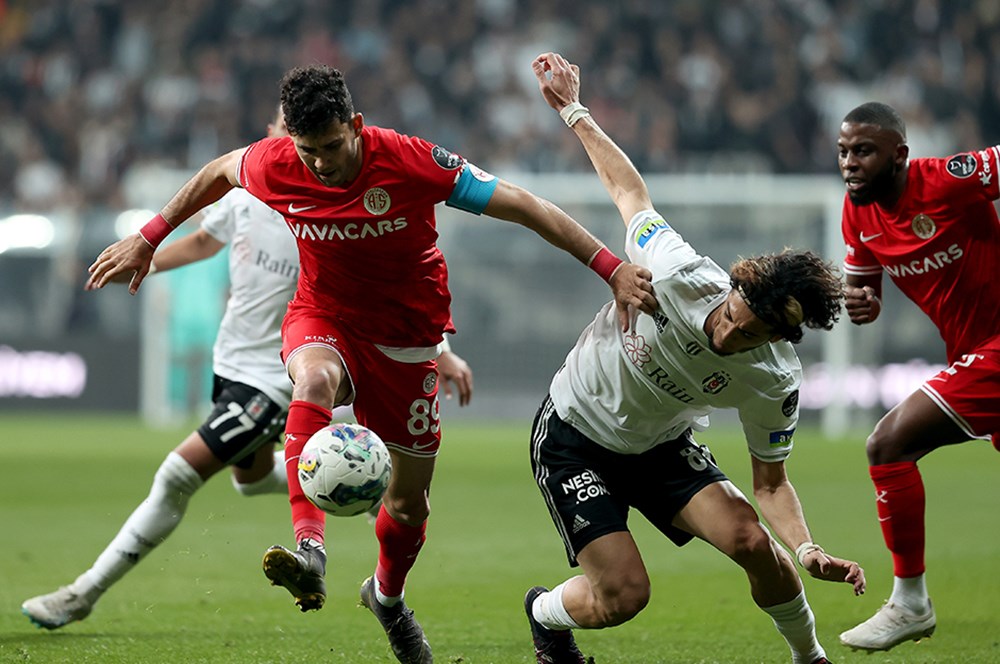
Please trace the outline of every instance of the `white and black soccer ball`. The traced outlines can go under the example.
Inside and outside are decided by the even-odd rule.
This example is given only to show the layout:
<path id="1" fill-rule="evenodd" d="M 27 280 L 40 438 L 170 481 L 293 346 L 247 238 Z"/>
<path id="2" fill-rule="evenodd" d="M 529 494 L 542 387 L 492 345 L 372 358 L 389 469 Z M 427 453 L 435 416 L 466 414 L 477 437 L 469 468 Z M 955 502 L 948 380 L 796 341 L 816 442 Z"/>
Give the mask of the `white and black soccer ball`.
<path id="1" fill-rule="evenodd" d="M 357 424 L 337 423 L 319 430 L 306 443 L 299 457 L 298 476 L 303 492 L 310 501 L 323 511 L 334 516 L 351 516 L 364 513 L 380 501 L 388 485 L 391 472 L 391 460 L 385 444 L 373 431 Z"/>

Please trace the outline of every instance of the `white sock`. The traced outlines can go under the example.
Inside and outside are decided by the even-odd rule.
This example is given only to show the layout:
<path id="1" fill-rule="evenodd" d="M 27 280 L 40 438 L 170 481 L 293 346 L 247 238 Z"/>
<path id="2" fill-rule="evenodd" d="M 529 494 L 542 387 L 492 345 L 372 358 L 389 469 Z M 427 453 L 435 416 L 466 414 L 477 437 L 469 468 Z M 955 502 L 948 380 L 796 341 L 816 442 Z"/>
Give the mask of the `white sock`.
<path id="1" fill-rule="evenodd" d="M 288 488 L 286 470 L 283 451 L 274 452 L 274 465 L 271 472 L 255 482 L 240 483 L 235 476 L 231 474 L 231 480 L 236 491 L 245 496 L 251 496 L 267 494 L 287 494 Z"/>
<path id="2" fill-rule="evenodd" d="M 568 581 L 568 579 L 548 592 L 543 593 L 536 598 L 532 606 L 532 613 L 535 620 L 548 629 L 561 631 L 580 627 L 570 615 L 563 604 L 563 592 Z"/>
<path id="3" fill-rule="evenodd" d="M 190 498 L 205 482 L 190 464 L 175 452 L 170 452 L 156 472 L 149 495 L 134 511 L 123 525 L 119 532 L 90 568 L 73 583 L 76 591 L 94 600 L 121 578 L 174 530 L 183 516 Z"/>
<path id="4" fill-rule="evenodd" d="M 778 631 L 784 637 L 792 652 L 793 664 L 808 664 L 826 655 L 816 637 L 814 616 L 808 604 L 803 590 L 798 596 L 788 602 L 769 607 L 760 607 L 771 616 Z"/>
<path id="5" fill-rule="evenodd" d="M 925 575 L 921 573 L 918 577 L 906 578 L 894 577 L 893 589 L 889 601 L 895 603 L 909 612 L 921 615 L 927 612 L 929 608 L 929 599 L 926 586 Z"/>
<path id="6" fill-rule="evenodd" d="M 374 583 L 375 596 L 379 603 L 387 607 L 391 607 L 396 605 L 403 600 L 405 592 L 397 596 L 388 596 L 383 594 L 378 586 L 380 585 L 376 579 Z"/>

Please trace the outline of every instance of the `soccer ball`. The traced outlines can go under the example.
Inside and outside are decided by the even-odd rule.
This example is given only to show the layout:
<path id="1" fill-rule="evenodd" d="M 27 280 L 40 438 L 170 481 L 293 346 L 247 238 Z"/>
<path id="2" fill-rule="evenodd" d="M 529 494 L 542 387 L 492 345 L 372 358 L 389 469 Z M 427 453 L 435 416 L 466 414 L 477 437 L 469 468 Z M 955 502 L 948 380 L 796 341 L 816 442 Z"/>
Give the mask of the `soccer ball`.
<path id="1" fill-rule="evenodd" d="M 364 513 L 380 501 L 388 485 L 391 472 L 391 460 L 386 446 L 374 432 L 358 424 L 338 423 L 319 430 L 305 444 L 298 461 L 298 477 L 304 493 L 311 502 L 325 512 L 334 516 L 351 516 Z"/>

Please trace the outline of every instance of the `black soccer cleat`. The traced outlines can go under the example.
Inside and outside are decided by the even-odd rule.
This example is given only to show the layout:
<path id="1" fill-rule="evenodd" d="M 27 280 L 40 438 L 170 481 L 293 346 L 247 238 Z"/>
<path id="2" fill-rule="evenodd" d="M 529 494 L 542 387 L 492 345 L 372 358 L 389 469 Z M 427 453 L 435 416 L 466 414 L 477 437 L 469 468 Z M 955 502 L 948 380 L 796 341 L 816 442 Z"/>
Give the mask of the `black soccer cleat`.
<path id="1" fill-rule="evenodd" d="M 296 604 L 302 612 L 322 609 L 326 598 L 325 576 L 326 554 L 322 547 L 303 541 L 295 553 L 279 545 L 270 547 L 265 553 L 262 564 L 265 576 L 270 580 L 272 585 L 285 587 L 293 596 Z"/>
<path id="2" fill-rule="evenodd" d="M 433 659 L 432 651 L 420 625 L 413 616 L 413 611 L 408 608 L 402 600 L 394 606 L 386 607 L 379 602 L 375 594 L 374 577 L 369 577 L 362 584 L 360 590 L 360 602 L 373 613 L 385 631 L 394 654 L 400 663 L 407 664 L 432 664 Z"/>
<path id="3" fill-rule="evenodd" d="M 581 653 L 576 644 L 571 630 L 552 630 L 543 626 L 534 618 L 532 608 L 535 599 L 542 593 L 548 591 L 546 587 L 536 586 L 527 591 L 524 600 L 524 606 L 531 630 L 537 664 L 593 664 L 593 658 L 587 658 Z"/>

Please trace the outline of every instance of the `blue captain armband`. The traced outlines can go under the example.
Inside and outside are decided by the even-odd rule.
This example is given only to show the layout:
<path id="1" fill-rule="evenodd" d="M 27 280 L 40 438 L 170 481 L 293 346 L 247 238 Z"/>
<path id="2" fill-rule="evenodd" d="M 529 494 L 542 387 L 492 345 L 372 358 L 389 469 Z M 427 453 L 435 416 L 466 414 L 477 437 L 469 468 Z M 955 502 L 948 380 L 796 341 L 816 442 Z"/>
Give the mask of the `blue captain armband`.
<path id="1" fill-rule="evenodd" d="M 467 162 L 461 172 L 451 195 L 446 201 L 446 205 L 476 214 L 481 214 L 488 204 L 499 182 L 499 179 Z"/>

